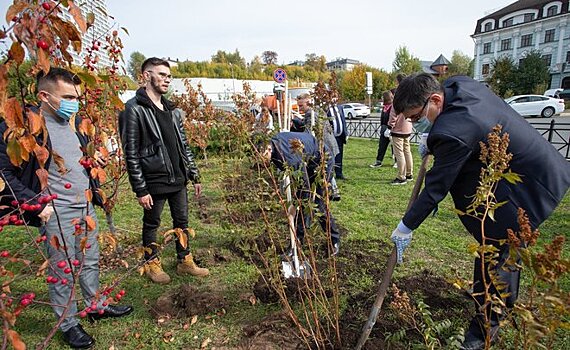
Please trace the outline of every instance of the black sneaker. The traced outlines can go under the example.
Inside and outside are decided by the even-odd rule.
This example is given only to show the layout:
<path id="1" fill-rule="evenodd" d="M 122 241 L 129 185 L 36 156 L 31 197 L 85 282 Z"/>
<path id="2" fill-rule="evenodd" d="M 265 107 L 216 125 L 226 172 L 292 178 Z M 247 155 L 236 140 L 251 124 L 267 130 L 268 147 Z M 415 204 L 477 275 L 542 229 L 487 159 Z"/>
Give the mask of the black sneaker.
<path id="1" fill-rule="evenodd" d="M 397 178 L 395 179 L 391 182 L 391 185 L 404 185 L 408 182 L 407 181 L 406 179 L 402 180 L 401 180 Z"/>
<path id="2" fill-rule="evenodd" d="M 330 196 L 330 200 L 333 201 L 339 201 L 341 200 L 341 196 L 339 191 L 338 188 L 334 190 L 333 190 Z"/>
<path id="3" fill-rule="evenodd" d="M 413 175 L 406 175 L 406 180 L 408 181 L 412 181 L 413 179 Z"/>
<path id="4" fill-rule="evenodd" d="M 374 164 L 370 164 L 369 167 L 372 168 L 378 168 L 382 166 L 382 162 L 380 162 L 376 161 Z"/>

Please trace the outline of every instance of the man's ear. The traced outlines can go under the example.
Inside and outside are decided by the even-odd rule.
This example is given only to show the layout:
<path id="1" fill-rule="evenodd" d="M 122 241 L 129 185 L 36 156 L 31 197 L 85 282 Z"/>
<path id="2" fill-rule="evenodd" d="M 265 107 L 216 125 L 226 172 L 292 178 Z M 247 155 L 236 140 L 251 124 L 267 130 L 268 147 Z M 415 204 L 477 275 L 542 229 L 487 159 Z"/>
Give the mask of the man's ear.
<path id="1" fill-rule="evenodd" d="M 435 105 L 437 105 L 438 108 L 442 106 L 443 104 L 443 95 L 438 93 L 434 93 L 431 97 L 431 99 Z"/>
<path id="2" fill-rule="evenodd" d="M 48 103 L 48 97 L 47 92 L 44 91 L 40 91 L 37 93 L 37 97 L 40 101 Z"/>

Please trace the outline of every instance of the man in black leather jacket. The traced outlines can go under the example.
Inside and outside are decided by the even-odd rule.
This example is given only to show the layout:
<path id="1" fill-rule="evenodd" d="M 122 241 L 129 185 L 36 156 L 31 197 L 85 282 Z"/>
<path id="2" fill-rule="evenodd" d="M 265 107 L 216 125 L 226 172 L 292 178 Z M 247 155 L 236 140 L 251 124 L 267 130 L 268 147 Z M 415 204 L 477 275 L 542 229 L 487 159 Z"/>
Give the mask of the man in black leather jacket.
<path id="1" fill-rule="evenodd" d="M 182 122 L 182 112 L 163 96 L 167 92 L 171 79 L 169 63 L 159 58 L 148 58 L 142 65 L 142 75 L 146 82 L 145 86 L 138 89 L 135 97 L 128 101 L 119 117 L 119 126 L 127 169 L 131 186 L 144 210 L 142 236 L 145 253 L 145 273 L 154 283 L 170 283 L 170 277 L 164 271 L 158 257 L 158 246 L 156 242 L 157 229 L 160 225 L 162 209 L 168 200 L 173 221 L 173 228 L 181 229 L 188 242 L 188 203 L 186 186 L 189 180 L 193 182 L 196 196 L 201 195 L 200 175 L 187 141 Z M 183 245 L 176 238 L 176 247 L 178 263 L 176 271 L 180 274 L 190 274 L 203 277 L 209 273 L 207 269 L 197 267 L 187 245 Z"/>

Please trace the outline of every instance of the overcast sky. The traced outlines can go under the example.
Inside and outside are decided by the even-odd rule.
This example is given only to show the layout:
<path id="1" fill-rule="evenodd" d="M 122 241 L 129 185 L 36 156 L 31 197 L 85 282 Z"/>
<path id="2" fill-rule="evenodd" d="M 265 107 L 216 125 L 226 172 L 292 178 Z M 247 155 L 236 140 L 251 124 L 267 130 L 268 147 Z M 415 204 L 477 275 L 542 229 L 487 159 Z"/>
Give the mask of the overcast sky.
<path id="1" fill-rule="evenodd" d="M 123 35 L 125 61 L 133 51 L 139 51 L 148 57 L 153 56 L 177 58 L 181 60 L 209 60 L 217 50 L 233 51 L 237 48 L 247 61 L 267 50 L 278 52 L 278 62 L 286 64 L 295 60 L 304 60 L 305 54 L 314 53 L 325 56 L 329 61 L 337 57 L 355 59 L 373 66 L 391 70 L 395 50 L 402 45 L 407 46 L 411 53 L 422 60 L 434 60 L 441 54 L 450 59 L 453 50 L 457 49 L 473 57 L 474 44 L 470 36 L 474 31 L 477 19 L 516 0 L 395 0 L 391 1 L 369 0 L 297 0 L 291 1 L 231 0 L 205 0 L 200 1 L 182 0 L 106 0 L 108 12 L 115 17 L 117 25 L 128 28 L 130 35 Z M 0 8 L 5 14 L 6 6 L 12 0 L 0 0 Z"/>

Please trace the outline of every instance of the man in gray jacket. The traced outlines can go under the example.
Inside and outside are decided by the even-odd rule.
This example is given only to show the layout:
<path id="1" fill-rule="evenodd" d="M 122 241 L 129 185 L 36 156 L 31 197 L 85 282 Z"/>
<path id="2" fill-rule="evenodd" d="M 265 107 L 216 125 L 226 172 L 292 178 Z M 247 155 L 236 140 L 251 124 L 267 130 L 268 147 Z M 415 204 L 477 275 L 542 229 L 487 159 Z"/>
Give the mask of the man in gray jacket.
<path id="1" fill-rule="evenodd" d="M 188 206 L 186 186 L 189 180 L 193 182 L 196 196 L 201 194 L 200 176 L 186 138 L 182 123 L 182 112 L 163 96 L 167 91 L 172 78 L 169 65 L 165 60 L 153 57 L 144 61 L 142 65 L 142 75 L 146 82 L 145 86 L 138 89 L 135 97 L 127 102 L 124 110 L 119 117 L 119 126 L 127 169 L 131 186 L 144 210 L 142 236 L 145 253 L 145 274 L 155 283 L 165 284 L 170 282 L 170 276 L 163 271 L 158 255 L 158 246 L 156 242 L 156 234 L 161 221 L 161 215 L 165 202 L 168 201 L 173 221 L 173 228 L 180 229 L 188 242 Z M 209 275 L 208 269 L 197 267 L 187 245 L 181 244 L 180 240 L 176 238 L 176 248 L 178 261 L 177 270 L 178 274 L 191 274 L 197 276 Z"/>

